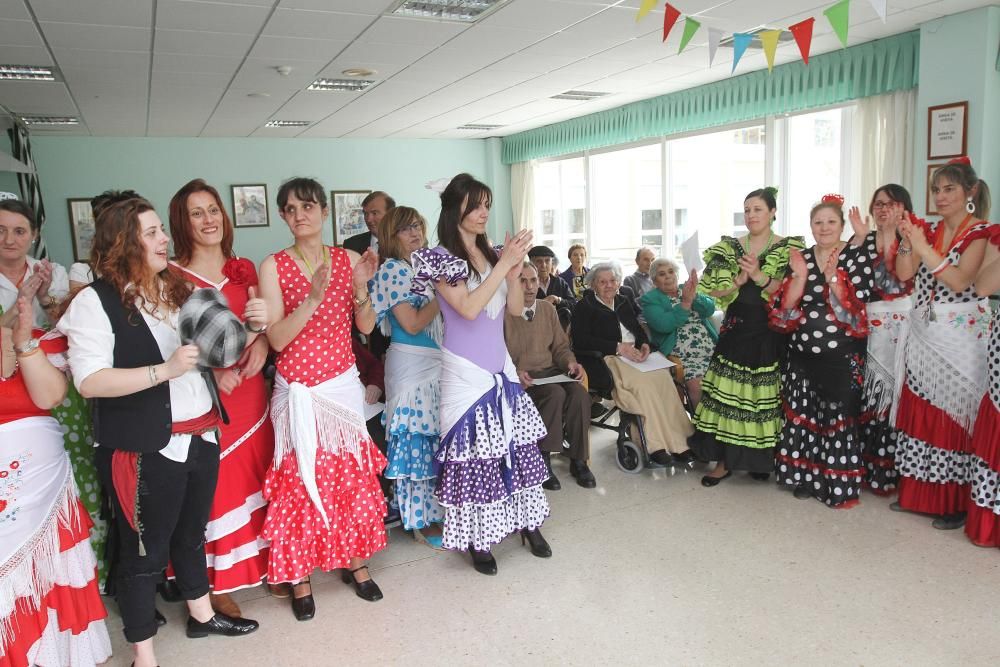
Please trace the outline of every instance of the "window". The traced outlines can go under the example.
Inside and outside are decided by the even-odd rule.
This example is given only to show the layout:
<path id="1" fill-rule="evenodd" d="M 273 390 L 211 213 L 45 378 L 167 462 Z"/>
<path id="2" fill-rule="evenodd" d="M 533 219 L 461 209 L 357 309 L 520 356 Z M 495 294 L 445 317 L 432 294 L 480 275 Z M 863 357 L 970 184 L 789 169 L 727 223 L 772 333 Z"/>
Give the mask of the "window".
<path id="1" fill-rule="evenodd" d="M 550 161 L 539 164 L 535 176 L 536 207 L 535 222 L 535 244 L 550 246 L 560 260 L 566 256 L 569 245 L 579 242 L 584 244 L 586 236 L 586 186 L 584 176 L 584 157 Z M 561 261 L 561 266 L 568 266 L 568 262 Z"/>

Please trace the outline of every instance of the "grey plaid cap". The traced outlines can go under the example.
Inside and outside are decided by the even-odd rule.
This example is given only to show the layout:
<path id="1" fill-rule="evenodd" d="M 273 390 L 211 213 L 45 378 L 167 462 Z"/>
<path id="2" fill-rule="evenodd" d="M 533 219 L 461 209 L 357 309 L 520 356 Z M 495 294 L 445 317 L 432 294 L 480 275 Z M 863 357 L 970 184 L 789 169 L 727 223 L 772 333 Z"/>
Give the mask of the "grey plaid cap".
<path id="1" fill-rule="evenodd" d="M 226 368 L 234 364 L 240 359 L 246 344 L 246 332 L 240 319 L 229 309 L 227 301 L 219 290 L 212 288 L 196 289 L 182 307 L 179 314 L 179 334 L 185 344 L 193 343 L 199 347 L 199 366 L 211 368 Z"/>

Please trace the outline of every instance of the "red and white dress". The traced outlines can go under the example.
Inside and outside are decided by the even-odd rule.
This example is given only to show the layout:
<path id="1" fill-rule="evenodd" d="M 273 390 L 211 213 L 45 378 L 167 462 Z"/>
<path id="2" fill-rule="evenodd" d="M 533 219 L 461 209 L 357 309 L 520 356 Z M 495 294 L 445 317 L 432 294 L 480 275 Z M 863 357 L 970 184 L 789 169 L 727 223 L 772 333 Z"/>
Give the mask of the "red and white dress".
<path id="1" fill-rule="evenodd" d="M 263 486 L 274 448 L 274 435 L 263 374 L 259 373 L 252 377 L 244 377 L 243 382 L 230 394 L 221 397 L 231 422 L 221 427 L 219 476 L 210 516 L 206 529 L 206 556 L 209 580 L 213 592 L 218 594 L 258 585 L 267 574 L 268 545 L 262 534 L 266 513 Z M 230 259 L 223 268 L 224 281 L 216 283 L 175 263 L 170 265 L 197 288 L 217 288 L 225 297 L 231 310 L 242 319 L 248 299 L 248 288 L 258 284 L 255 266 L 248 259 Z"/>
<path id="2" fill-rule="evenodd" d="M 105 662 L 111 656 L 111 646 L 103 618 L 107 615 L 99 592 L 96 560 L 89 541 L 90 518 L 78 495 L 60 426 L 50 415 L 33 404 L 19 371 L 0 384 L 0 667 L 56 666 L 89 666 Z M 65 338 L 42 341 L 43 349 L 51 355 L 65 351 Z"/>
<path id="3" fill-rule="evenodd" d="M 302 330 L 279 355 L 271 408 L 275 434 L 275 457 L 265 485 L 265 498 L 269 503 L 263 535 L 271 541 L 268 583 L 295 582 L 307 577 L 316 567 L 326 571 L 350 567 L 350 558 L 368 558 L 388 544 L 383 523 L 386 507 L 377 476 L 387 463 L 368 434 L 363 415 L 363 391 L 351 347 L 350 333 L 353 314 L 352 268 L 345 250 L 331 247 L 331 278 L 324 300 Z M 310 293 L 311 281 L 284 250 L 274 255 L 286 314 L 293 312 Z"/>

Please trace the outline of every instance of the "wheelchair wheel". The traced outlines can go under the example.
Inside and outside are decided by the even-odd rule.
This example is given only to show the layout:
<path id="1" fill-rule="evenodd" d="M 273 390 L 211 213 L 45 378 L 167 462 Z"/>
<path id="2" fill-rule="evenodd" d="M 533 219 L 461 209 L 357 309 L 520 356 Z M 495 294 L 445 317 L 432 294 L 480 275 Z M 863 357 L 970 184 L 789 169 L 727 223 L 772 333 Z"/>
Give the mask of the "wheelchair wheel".
<path id="1" fill-rule="evenodd" d="M 625 473 L 634 474 L 640 472 L 643 468 L 643 457 L 640 449 L 636 444 L 629 440 L 625 440 L 619 444 L 617 450 L 616 461 L 620 469 Z"/>

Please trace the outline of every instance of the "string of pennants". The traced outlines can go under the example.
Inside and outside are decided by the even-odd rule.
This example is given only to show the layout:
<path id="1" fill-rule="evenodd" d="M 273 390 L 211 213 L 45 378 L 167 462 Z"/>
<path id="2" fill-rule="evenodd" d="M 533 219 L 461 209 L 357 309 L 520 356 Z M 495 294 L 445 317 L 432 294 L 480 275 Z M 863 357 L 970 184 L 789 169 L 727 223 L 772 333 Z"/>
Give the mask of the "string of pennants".
<path id="1" fill-rule="evenodd" d="M 755 33 L 732 33 L 734 56 L 731 73 L 734 72 L 740 60 L 755 37 L 759 38 L 766 57 L 769 72 L 773 70 L 775 53 L 783 29 L 771 29 Z M 843 46 L 848 46 L 849 7 L 851 0 L 839 0 L 823 12 Z M 808 65 L 815 18 L 810 17 L 786 28 L 792 34 L 799 49 L 803 62 Z M 678 53 L 683 52 L 691 40 L 702 26 L 701 22 L 688 15 L 684 15 L 684 25 Z M 665 5 L 662 39 L 664 43 L 683 13 L 667 1 Z M 709 42 L 709 66 L 711 67 L 724 32 L 712 27 L 707 27 Z M 660 0 L 642 0 L 636 19 L 638 23 L 659 4 Z M 885 24 L 887 0 L 868 0 L 881 19 Z"/>

